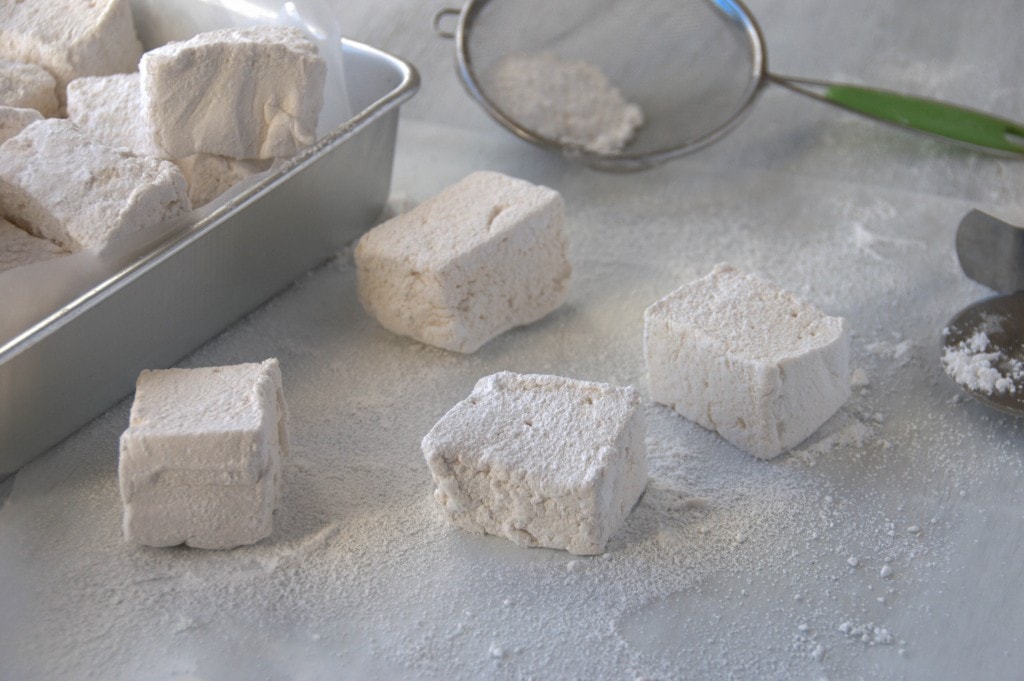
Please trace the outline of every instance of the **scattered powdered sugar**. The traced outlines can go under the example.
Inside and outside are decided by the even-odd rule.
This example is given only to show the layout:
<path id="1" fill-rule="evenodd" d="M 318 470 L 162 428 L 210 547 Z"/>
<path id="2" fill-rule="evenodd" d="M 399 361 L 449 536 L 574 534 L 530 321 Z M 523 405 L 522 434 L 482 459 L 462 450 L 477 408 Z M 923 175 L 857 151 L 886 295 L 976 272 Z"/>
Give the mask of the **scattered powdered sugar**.
<path id="1" fill-rule="evenodd" d="M 851 223 L 851 240 L 856 248 L 875 260 L 882 261 L 889 259 L 881 254 L 881 247 L 904 249 L 911 247 L 924 248 L 925 244 L 919 241 L 884 236 L 870 230 L 862 223 L 856 220 Z"/>
<path id="2" fill-rule="evenodd" d="M 710 177 L 686 165 L 637 176 L 556 174 L 571 211 L 567 224 L 577 278 L 566 305 L 542 321 L 501 335 L 472 356 L 458 356 L 387 333 L 362 311 L 356 298 L 353 256 L 348 250 L 184 360 L 184 366 L 209 366 L 278 356 L 290 408 L 292 445 L 272 537 L 228 552 L 134 548 L 122 542 L 116 469 L 118 438 L 128 420 L 126 401 L 18 473 L 0 516 L 0 678 L 272 679 L 668 679 L 675 678 L 794 679 L 1004 677 L 1020 647 L 1021 611 L 1000 587 L 1018 582 L 1016 544 L 990 539 L 1024 531 L 1020 422 L 956 406 L 938 363 L 921 360 L 949 308 L 976 293 L 948 272 L 951 260 L 934 249 L 907 249 L 898 268 L 884 265 L 851 242 L 842 214 L 793 213 L 838 190 L 809 181 L 793 188 L 779 175 Z M 645 492 L 604 555 L 585 558 L 463 532 L 444 522 L 420 448 L 421 437 L 483 376 L 501 370 L 547 373 L 647 388 L 641 351 L 644 307 L 725 257 L 764 273 L 850 323 L 853 395 L 840 412 L 794 451 L 769 462 L 757 460 L 664 407 L 645 401 L 650 478 Z M 438 153 L 427 161 L 396 163 L 396 186 L 408 196 L 428 196 L 452 169 Z M 901 217 L 921 208 L 921 197 L 853 183 L 842 188 L 852 203 L 884 193 Z M 461 130 L 445 133 L 421 128 L 428 149 L 488 148 Z M 937 221 L 869 225 L 874 233 L 933 234 Z M 952 626 L 976 633 L 984 653 L 966 656 Z"/>
<path id="3" fill-rule="evenodd" d="M 896 642 L 894 638 L 886 628 L 877 626 L 872 622 L 856 625 L 848 621 L 839 625 L 838 630 L 850 638 L 856 639 L 867 645 L 890 645 Z"/>
<path id="4" fill-rule="evenodd" d="M 897 334 L 893 334 L 893 339 L 883 339 L 875 341 L 866 345 L 865 349 L 872 354 L 887 359 L 894 360 L 898 366 L 903 366 L 913 358 L 914 344 L 912 341 L 903 339 Z"/>
<path id="5" fill-rule="evenodd" d="M 366 678 L 597 678 L 614 671 L 626 678 L 667 678 L 684 664 L 701 677 L 729 668 L 743 678 L 816 674 L 851 661 L 834 622 L 886 620 L 886 605 L 852 602 L 842 592 L 866 580 L 846 562 L 851 555 L 874 572 L 867 585 L 882 589 L 877 567 L 886 559 L 900 564 L 899 589 L 911 589 L 927 573 L 920 559 L 942 543 L 911 547 L 909 536 L 875 532 L 890 516 L 833 485 L 835 467 L 857 452 L 870 461 L 880 453 L 862 416 L 876 409 L 859 395 L 805 447 L 820 460 L 814 468 L 797 464 L 799 455 L 780 457 L 778 465 L 755 459 L 661 405 L 646 404 L 650 479 L 645 493 L 603 556 L 583 558 L 557 551 L 521 549 L 502 539 L 468 534 L 448 525 L 436 504 L 418 440 L 485 370 L 486 356 L 464 358 L 384 333 L 348 299 L 342 301 L 345 334 L 326 333 L 339 322 L 318 312 L 334 290 L 355 286 L 350 251 L 187 360 L 202 366 L 224 355 L 261 355 L 274 348 L 283 368 L 293 444 L 273 537 L 229 552 L 134 548 L 121 541 L 115 450 L 128 410 L 123 404 L 80 435 L 78 445 L 96 455 L 69 463 L 59 450 L 22 471 L 0 516 L 0 568 L 6 587 L 72 594 L 13 606 L 0 636 L 20 647 L 13 670 L 74 679 L 81 667 L 114 677 L 210 679 L 254 677 L 268 660 L 300 658 L 310 679 L 338 666 Z M 550 348 L 569 346 L 578 331 L 559 314 L 541 330 L 529 327 L 493 341 L 514 369 L 557 361 L 566 375 L 587 375 L 588 355 L 577 353 L 549 360 Z M 643 385 L 643 365 L 628 342 L 607 346 L 601 364 L 626 369 L 619 381 Z M 222 666 L 217 651 L 225 645 L 271 651 Z M 610 309 L 591 320 L 590 333 L 608 337 L 621 313 Z M 14 548 L 12 531 L 48 539 L 30 551 Z M 43 571 L 28 568 L 42 556 L 75 555 L 75 561 L 47 560 Z M 750 619 L 749 609 L 772 611 L 770 620 Z M 62 503 L 55 505 L 43 490 L 58 487 Z"/>
<path id="6" fill-rule="evenodd" d="M 857 367 L 851 373 L 851 388 L 858 389 L 866 388 L 870 386 L 870 379 L 867 373 L 864 369 Z"/>
<path id="7" fill-rule="evenodd" d="M 570 147 L 581 147 L 588 151 L 603 154 L 617 154 L 631 141 L 636 131 L 644 122 L 644 115 L 639 106 L 626 101 L 620 92 L 597 67 L 583 60 L 566 60 L 548 52 L 532 54 L 510 54 L 502 58 L 487 76 L 488 92 L 499 109 L 514 122 L 539 135 Z"/>
<path id="8" fill-rule="evenodd" d="M 803 462 L 810 466 L 815 465 L 818 457 L 838 448 L 844 449 L 855 448 L 860 448 L 866 445 L 875 434 L 876 428 L 870 423 L 862 420 L 846 411 L 842 411 L 828 422 L 806 442 L 790 452 L 790 456 Z"/>
<path id="9" fill-rule="evenodd" d="M 991 342 L 986 332 L 979 330 L 967 339 L 945 347 L 941 359 L 943 368 L 955 381 L 971 390 L 990 395 L 994 393 L 1002 393 L 1016 394 L 1018 384 L 1024 385 L 1024 362 L 1014 357 L 1010 357 L 998 350 L 990 350 Z"/>

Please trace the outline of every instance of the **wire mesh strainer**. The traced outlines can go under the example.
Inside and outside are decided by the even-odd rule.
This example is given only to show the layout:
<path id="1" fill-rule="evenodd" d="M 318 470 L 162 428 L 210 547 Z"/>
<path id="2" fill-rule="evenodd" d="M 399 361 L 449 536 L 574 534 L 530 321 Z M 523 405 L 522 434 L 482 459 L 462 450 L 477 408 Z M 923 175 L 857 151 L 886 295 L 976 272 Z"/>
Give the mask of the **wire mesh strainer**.
<path id="1" fill-rule="evenodd" d="M 765 41 L 753 16 L 739 0 L 591 0 L 569 3 L 546 0 L 468 0 L 462 9 L 444 9 L 435 16 L 435 31 L 456 41 L 457 70 L 465 87 L 492 117 L 521 138 L 603 170 L 627 171 L 647 168 L 694 151 L 721 138 L 740 122 L 767 83 L 776 83 L 791 90 L 876 119 L 981 150 L 1019 157 L 1024 155 L 1024 125 L 959 106 L 871 88 L 774 75 L 768 71 Z M 632 141 L 619 152 L 598 152 L 539 132 L 501 106 L 493 75 L 500 60 L 507 55 L 549 53 L 566 60 L 582 60 L 602 71 L 628 101 L 640 105 L 646 118 Z M 443 28 L 451 20 L 457 21 L 454 31 Z"/>

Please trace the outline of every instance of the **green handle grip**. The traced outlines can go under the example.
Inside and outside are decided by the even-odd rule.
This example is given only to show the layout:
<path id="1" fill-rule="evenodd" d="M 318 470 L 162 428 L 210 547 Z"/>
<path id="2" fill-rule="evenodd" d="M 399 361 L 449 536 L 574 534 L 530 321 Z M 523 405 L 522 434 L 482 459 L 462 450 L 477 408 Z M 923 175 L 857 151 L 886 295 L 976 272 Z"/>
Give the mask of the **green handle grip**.
<path id="1" fill-rule="evenodd" d="M 1024 155 L 1024 125 L 979 111 L 935 100 L 859 86 L 801 79 L 777 77 L 773 80 L 802 93 L 869 117 L 980 149 L 1014 155 Z"/>

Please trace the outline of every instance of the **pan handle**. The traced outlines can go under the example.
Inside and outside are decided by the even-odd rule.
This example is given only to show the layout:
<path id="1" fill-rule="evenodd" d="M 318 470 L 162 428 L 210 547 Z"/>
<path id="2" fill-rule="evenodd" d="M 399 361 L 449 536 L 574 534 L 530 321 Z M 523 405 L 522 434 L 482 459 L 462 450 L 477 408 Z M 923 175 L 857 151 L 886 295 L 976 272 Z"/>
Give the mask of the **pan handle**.
<path id="1" fill-rule="evenodd" d="M 877 120 L 984 151 L 1019 158 L 1024 157 L 1024 125 L 976 110 L 940 101 L 862 86 L 782 76 L 770 75 L 767 79 L 793 91 Z"/>

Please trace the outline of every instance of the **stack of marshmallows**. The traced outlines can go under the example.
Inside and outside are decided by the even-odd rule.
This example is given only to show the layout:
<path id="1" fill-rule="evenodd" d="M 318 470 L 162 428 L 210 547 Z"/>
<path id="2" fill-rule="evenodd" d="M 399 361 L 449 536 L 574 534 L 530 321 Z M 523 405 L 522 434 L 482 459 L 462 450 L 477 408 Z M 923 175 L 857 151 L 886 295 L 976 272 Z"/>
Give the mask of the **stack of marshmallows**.
<path id="1" fill-rule="evenodd" d="M 296 29 L 270 26 L 216 30 L 144 53 L 135 32 L 129 0 L 50 0 L 46 3 L 0 2 L 0 271 L 107 244 L 118 237 L 143 231 L 211 201 L 238 181 L 268 168 L 276 158 L 289 157 L 314 142 L 327 68 L 315 45 Z"/>

